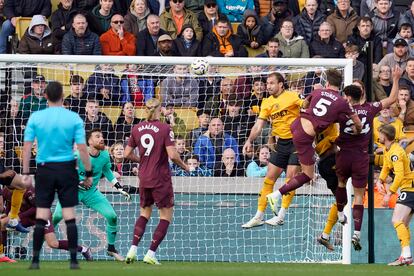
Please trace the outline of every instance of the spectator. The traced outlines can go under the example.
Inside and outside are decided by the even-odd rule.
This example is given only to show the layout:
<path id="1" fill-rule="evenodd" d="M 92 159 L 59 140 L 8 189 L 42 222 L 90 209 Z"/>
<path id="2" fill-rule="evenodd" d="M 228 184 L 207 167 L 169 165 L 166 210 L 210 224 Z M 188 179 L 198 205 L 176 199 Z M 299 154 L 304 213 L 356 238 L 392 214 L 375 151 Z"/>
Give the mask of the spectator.
<path id="1" fill-rule="evenodd" d="M 51 17 L 52 35 L 54 37 L 57 47 L 58 52 L 61 52 L 61 46 L 64 35 L 71 29 L 72 20 L 74 16 L 78 11 L 74 4 L 74 0 L 61 0 L 57 7 L 57 9 L 53 12 Z"/>
<path id="2" fill-rule="evenodd" d="M 134 35 L 124 29 L 124 19 L 120 14 L 116 14 L 112 16 L 110 24 L 111 28 L 103 34 L 102 34 L 100 38 L 100 42 L 102 47 L 102 54 L 105 55 L 131 56 L 134 56 L 136 52 L 136 40 Z"/>
<path id="3" fill-rule="evenodd" d="M 174 52 L 173 45 L 173 39 L 167 34 L 163 34 L 165 35 L 161 35 L 158 39 L 157 44 L 158 51 L 157 49 L 156 55 L 161 56 L 174 56 L 177 54 Z"/>
<path id="4" fill-rule="evenodd" d="M 367 14 L 372 20 L 374 28 L 374 35 L 380 38 L 383 44 L 383 48 L 387 49 L 387 44 L 388 38 L 394 37 L 397 33 L 398 29 L 398 25 L 399 13 L 394 13 L 391 7 L 391 0 L 377 0 L 376 8 Z"/>
<path id="5" fill-rule="evenodd" d="M 227 177 L 244 176 L 244 168 L 238 165 L 240 164 L 236 161 L 236 155 L 235 151 L 231 148 L 226 148 L 223 152 L 221 160 L 215 164 L 214 171 L 214 176 L 219 177 Z"/>
<path id="6" fill-rule="evenodd" d="M 248 48 L 257 49 L 264 44 L 264 35 L 262 26 L 259 25 L 259 19 L 254 10 L 246 10 L 244 13 L 243 22 L 238 26 L 237 31 L 237 35 L 242 39 L 242 43 Z"/>
<path id="7" fill-rule="evenodd" d="M 149 9 L 147 4 L 147 0 L 132 0 L 128 13 L 125 16 L 125 24 L 124 26 L 126 31 L 133 34 L 136 38 L 138 36 L 139 32 L 145 29 L 146 29 L 146 24 L 147 19 L 150 14 L 150 9 Z"/>
<path id="8" fill-rule="evenodd" d="M 387 65 L 381 65 L 383 66 L 379 66 L 379 70 L 378 79 L 374 82 L 375 92 L 379 97 L 380 98 L 385 98 L 389 96 L 391 92 L 392 85 L 391 80 L 391 68 Z M 400 80 L 401 81 L 402 77 Z"/>
<path id="9" fill-rule="evenodd" d="M 356 25 L 353 29 L 353 33 L 349 36 L 346 43 L 356 45 L 359 47 L 360 54 L 358 60 L 365 64 L 367 63 L 366 44 L 369 41 L 373 41 L 373 59 L 375 63 L 379 63 L 383 55 L 382 52 L 382 43 L 381 39 L 374 34 L 373 29 L 373 24 L 371 18 L 367 17 L 360 17 L 357 21 Z"/>
<path id="10" fill-rule="evenodd" d="M 335 38 L 332 31 L 332 27 L 329 22 L 325 22 L 320 25 L 319 29 L 318 34 L 315 38 L 310 45 L 310 53 L 311 57 L 318 56 L 325 58 L 344 58 L 345 54 L 345 50 L 341 43 L 337 40 Z"/>
<path id="11" fill-rule="evenodd" d="M 337 0 L 337 6 L 335 10 L 332 14 L 327 17 L 327 21 L 331 24 L 333 28 L 333 32 L 337 40 L 343 44 L 347 41 L 348 36 L 352 34 L 353 29 L 356 25 L 358 18 L 357 14 L 350 6 L 350 0 Z"/>
<path id="12" fill-rule="evenodd" d="M 194 107 L 197 105 L 198 93 L 199 86 L 198 85 L 198 81 L 188 75 L 188 65 L 174 65 L 174 76 L 170 76 L 165 79 L 161 82 L 160 89 L 161 97 L 164 107 L 171 104 L 175 107 Z"/>
<path id="13" fill-rule="evenodd" d="M 120 84 L 120 80 L 118 76 L 114 74 L 114 70 L 111 64 L 101 64 L 96 66 L 94 73 L 90 75 L 87 81 L 85 89 L 88 98 L 92 98 L 100 102 L 101 105 L 121 105 Z"/>
<path id="14" fill-rule="evenodd" d="M 219 18 L 217 22 L 212 31 L 205 37 L 203 41 L 202 52 L 201 56 L 227 57 L 246 57 L 248 56 L 246 48 L 242 46 L 242 41 L 237 35 L 233 35 L 230 24 L 226 18 Z"/>
<path id="15" fill-rule="evenodd" d="M 136 48 L 136 52 L 138 56 L 158 56 L 157 48 L 158 50 L 157 44 L 158 38 L 163 35 L 167 33 L 162 29 L 160 29 L 160 18 L 156 15 L 150 14 L 147 18 L 146 24 L 147 28 L 139 32 L 136 41 L 137 43 Z"/>
<path id="16" fill-rule="evenodd" d="M 414 130 L 414 102 L 410 97 L 410 89 L 407 87 L 401 86 L 399 89 L 397 102 L 398 118 L 403 121 L 404 129 L 404 131 L 410 131 Z"/>
<path id="17" fill-rule="evenodd" d="M 187 148 L 193 148 L 196 141 L 200 136 L 208 130 L 208 126 L 210 121 L 210 113 L 206 111 L 202 110 L 198 110 L 196 114 L 197 114 L 198 122 L 199 127 L 193 129 L 188 133 L 186 141 L 187 141 L 187 145 L 186 143 Z"/>
<path id="18" fill-rule="evenodd" d="M 227 105 L 225 114 L 221 117 L 224 127 L 224 131 L 232 136 L 236 141 L 238 145 L 242 146 L 245 142 L 248 137 L 249 133 L 255 122 L 255 117 L 246 114 L 242 114 L 242 107 L 243 103 L 239 100 L 229 100 Z"/>
<path id="19" fill-rule="evenodd" d="M 70 110 L 77 113 L 82 116 L 86 115 L 85 114 L 85 110 L 87 99 L 87 97 L 83 90 L 84 88 L 84 80 L 82 76 L 78 75 L 72 75 L 70 79 L 70 95 L 65 98 L 69 106 L 69 110 Z"/>
<path id="20" fill-rule="evenodd" d="M 189 167 L 190 171 L 188 172 L 184 171 L 179 166 L 175 172 L 176 177 L 177 176 L 184 176 L 197 177 L 195 176 L 205 177 L 212 176 L 212 170 L 208 169 L 200 164 L 199 157 L 196 155 L 190 154 L 192 155 L 188 155 L 184 160 L 185 162 Z"/>
<path id="21" fill-rule="evenodd" d="M 246 171 L 246 176 L 249 177 L 264 177 L 266 176 L 269 160 L 270 154 L 270 150 L 268 146 L 264 145 L 259 148 L 257 152 L 258 158 L 254 160 L 251 161 L 248 165 Z"/>
<path id="22" fill-rule="evenodd" d="M 315 86 L 321 84 L 322 78 L 321 79 L 322 71 L 323 70 L 317 69 L 314 71 L 310 71 L 305 75 L 304 80 L 305 78 L 304 84 L 304 88 L 302 96 L 306 98 L 315 88 Z M 311 58 L 322 58 L 321 56 L 317 55 L 316 55 Z"/>
<path id="23" fill-rule="evenodd" d="M 185 24 L 189 24 L 193 27 L 195 31 L 196 37 L 200 42 L 203 37 L 203 33 L 198 21 L 196 14 L 191 11 L 184 8 L 184 0 L 170 0 L 170 4 L 171 8 L 169 10 L 165 10 L 160 16 L 160 20 L 161 26 L 174 40 L 180 32 L 181 33 L 182 28 Z"/>
<path id="24" fill-rule="evenodd" d="M 31 85 L 31 94 L 25 95 L 21 98 L 19 109 L 21 113 L 23 121 L 26 123 L 31 113 L 36 111 L 45 109 L 47 106 L 47 100 L 44 96 L 44 91 L 46 86 L 45 77 L 42 75 L 35 75 L 32 80 Z"/>
<path id="25" fill-rule="evenodd" d="M 390 67 L 390 68 L 394 68 L 395 65 L 398 65 L 403 70 L 405 70 L 407 61 L 409 57 L 408 48 L 408 44 L 405 39 L 399 38 L 401 39 L 397 39 L 394 43 L 393 53 L 386 54 L 378 64 L 381 68 L 381 66 L 386 65 Z"/>
<path id="26" fill-rule="evenodd" d="M 402 13 L 399 19 L 398 25 L 400 28 L 402 24 L 408 24 L 414 28 L 414 7 L 413 3 L 414 1 L 411 1 L 410 9 L 408 9 Z M 374 0 L 370 0 L 372 1 Z"/>
<path id="27" fill-rule="evenodd" d="M 110 27 L 111 19 L 114 14 L 113 8 L 114 2 L 113 0 L 99 0 L 99 4 L 94 7 L 91 12 L 92 15 L 97 21 L 99 23 L 98 28 L 96 31 L 99 36 L 106 32 Z"/>
<path id="28" fill-rule="evenodd" d="M 175 136 L 182 137 L 186 137 L 187 135 L 187 129 L 184 120 L 183 120 L 175 113 L 174 106 L 171 102 L 161 109 L 162 117 L 161 115 L 160 121 L 169 124 L 174 133 Z"/>
<path id="29" fill-rule="evenodd" d="M 215 24 L 220 17 L 226 17 L 226 16 L 220 13 L 217 5 L 216 0 L 205 0 L 204 3 L 204 11 L 199 14 L 198 17 L 199 23 L 203 31 L 203 37 L 204 37 L 213 30 Z"/>
<path id="30" fill-rule="evenodd" d="M 410 91 L 410 97 L 413 101 L 414 99 L 414 58 L 412 57 L 407 60 L 407 65 L 405 71 L 406 71 L 402 78 L 399 81 L 399 85 L 402 86 L 408 87 Z"/>
<path id="31" fill-rule="evenodd" d="M 51 4 L 50 0 L 39 0 L 35 1 L 25 0 L 18 1 L 14 0 L 5 0 L 3 12 L 6 19 L 3 23 L 1 27 L 0 34 L 0 54 L 5 54 L 7 50 L 7 42 L 9 36 L 15 33 L 16 21 L 18 17 L 32 17 L 35 15 L 41 15 L 47 18 L 51 15 Z"/>
<path id="32" fill-rule="evenodd" d="M 361 62 L 356 59 L 359 55 L 359 51 L 358 46 L 354 45 L 347 45 L 345 48 L 345 57 L 348 59 L 352 59 L 353 63 L 353 76 L 354 80 L 356 79 L 361 80 L 363 79 L 365 72 L 365 65 Z"/>
<path id="33" fill-rule="evenodd" d="M 21 39 L 18 46 L 17 53 L 22 54 L 55 54 L 57 51 L 57 45 L 51 35 L 51 31 L 45 18 L 41 15 L 35 15 L 32 19 L 28 28 Z"/>
<path id="34" fill-rule="evenodd" d="M 223 124 L 220 118 L 212 118 L 209 125 L 208 130 L 198 138 L 194 146 L 193 153 L 198 155 L 200 158 L 200 163 L 210 169 L 214 168 L 216 163 L 219 163 L 222 157 L 224 149 L 231 148 L 235 153 L 235 159 L 237 163 L 239 160 L 239 155 L 238 146 L 236 141 L 230 134 L 224 133 L 223 128 Z"/>
<path id="35" fill-rule="evenodd" d="M 247 67 L 247 71 L 246 75 L 241 75 L 236 78 L 234 82 L 234 86 L 235 90 L 234 91 L 237 96 L 238 99 L 242 99 L 243 100 L 249 98 L 251 94 L 252 86 L 252 82 L 254 78 L 259 77 L 261 76 L 264 70 L 261 66 L 252 65 Z"/>
<path id="36" fill-rule="evenodd" d="M 247 114 L 251 116 L 258 116 L 260 111 L 261 104 L 264 98 L 267 98 L 266 83 L 266 79 L 262 77 L 257 77 L 253 79 L 252 84 L 252 92 L 249 99 L 243 102 L 247 109 Z"/>
<path id="37" fill-rule="evenodd" d="M 279 39 L 275 38 L 271 38 L 267 43 L 265 47 L 265 52 L 256 56 L 256 57 L 275 58 L 279 58 L 283 56 L 283 53 L 279 50 L 280 48 L 280 44 Z"/>
<path id="38" fill-rule="evenodd" d="M 91 12 L 94 7 L 99 4 L 99 0 L 76 0 L 76 6 L 79 10 L 87 12 Z"/>
<path id="39" fill-rule="evenodd" d="M 111 169 L 113 172 L 115 177 L 119 180 L 120 177 L 125 176 L 133 176 L 138 175 L 138 165 L 133 163 L 130 161 L 124 158 L 123 154 L 124 150 L 124 146 L 123 141 L 117 141 L 111 146 L 109 151 L 111 159 L 111 165 L 112 165 Z"/>
<path id="40" fill-rule="evenodd" d="M 122 76 L 120 83 L 121 87 L 121 103 L 130 102 L 135 106 L 143 106 L 146 101 L 154 97 L 154 82 L 150 79 L 146 79 L 145 77 L 139 76 L 139 72 L 137 64 L 127 64 Z"/>
<path id="41" fill-rule="evenodd" d="M 227 103 L 228 105 L 229 100 L 233 99 L 233 100 L 238 98 L 236 94 L 235 93 L 235 87 L 233 79 L 226 77 L 221 80 L 220 87 L 220 96 L 219 103 L 214 105 L 215 108 L 219 108 L 220 110 L 219 114 L 224 114 L 226 109 Z"/>
<path id="42" fill-rule="evenodd" d="M 220 12 L 221 13 L 227 16 L 228 20 L 231 22 L 242 22 L 243 20 L 243 15 L 246 10 L 253 10 L 254 8 L 254 1 L 252 0 L 241 1 L 221 0 L 217 0 L 218 8 Z"/>
<path id="43" fill-rule="evenodd" d="M 182 31 L 177 37 L 174 41 L 173 45 L 174 49 L 173 51 L 178 55 L 176 56 L 193 56 L 191 57 L 199 56 L 200 46 L 200 42 L 196 39 L 195 32 L 192 26 L 190 25 L 185 25 L 182 27 Z"/>
<path id="44" fill-rule="evenodd" d="M 397 39 L 401 38 L 406 40 L 408 45 L 409 55 L 410 57 L 414 57 L 414 43 L 413 30 L 412 26 L 408 23 L 404 23 L 400 26 L 398 34 L 392 39 L 388 39 L 387 48 L 387 53 L 391 53 L 393 51 L 394 43 Z"/>
<path id="45" fill-rule="evenodd" d="M 317 0 L 317 3 L 319 7 L 318 10 L 320 10 L 323 14 L 328 15 L 334 10 L 336 3 L 336 1 L 332 0 Z M 288 7 L 292 12 L 295 16 L 299 15 L 303 10 L 306 6 L 307 1 L 299 0 L 292 0 L 288 1 Z"/>
<path id="46" fill-rule="evenodd" d="M 309 50 L 308 46 L 304 40 L 303 36 L 295 36 L 292 19 L 285 19 L 282 23 L 280 32 L 276 36 L 280 43 L 280 49 L 283 54 L 283 58 L 309 58 Z"/>
<path id="47" fill-rule="evenodd" d="M 88 99 L 85 110 L 86 111 L 84 119 L 85 123 L 85 131 L 88 132 L 92 130 L 97 128 L 101 129 L 106 145 L 111 146 L 115 142 L 114 135 L 114 131 L 112 122 L 105 114 L 100 112 L 99 106 L 99 102 L 94 99 Z"/>
<path id="48" fill-rule="evenodd" d="M 408 140 L 403 130 L 403 121 L 398 118 L 392 116 L 392 111 L 388 108 L 384 108 L 380 111 L 380 115 L 374 118 L 373 125 L 373 130 L 374 128 L 373 134 L 374 150 L 376 154 L 384 154 L 385 145 L 380 142 L 379 137 L 379 132 L 378 130 L 382 125 L 389 124 L 393 125 L 396 131 L 395 139 L 397 143 L 398 142 L 405 148 L 407 145 Z"/>
<path id="49" fill-rule="evenodd" d="M 88 24 L 86 18 L 83 14 L 78 14 L 73 17 L 72 29 L 63 36 L 62 45 L 62 54 L 67 55 L 101 55 L 102 53 L 98 35 L 92 32 L 88 28 Z"/>
<path id="50" fill-rule="evenodd" d="M 186 142 L 184 138 L 180 136 L 176 136 L 178 137 L 175 137 L 175 147 L 180 156 L 181 159 L 184 160 L 190 155 L 190 153 L 186 148 Z M 173 175 L 179 175 L 181 170 L 179 166 L 172 162 L 170 164 L 171 170 Z"/>
<path id="51" fill-rule="evenodd" d="M 169 1 L 167 0 L 148 0 L 148 5 L 150 9 L 152 15 L 153 14 L 154 14 L 158 16 L 169 6 Z"/>
<path id="52" fill-rule="evenodd" d="M 268 15 L 261 18 L 261 24 L 264 28 L 265 40 L 266 43 L 273 37 L 277 35 L 280 31 L 280 26 L 281 28 L 282 22 L 286 19 L 293 19 L 293 13 L 288 8 L 288 0 L 273 0 L 272 8 Z"/>
<path id="53" fill-rule="evenodd" d="M 203 11 L 203 7 L 205 3 L 205 1 L 201 0 L 188 0 L 186 1 L 185 2 L 185 8 L 191 11 L 197 16 L 199 16 Z"/>
<path id="54" fill-rule="evenodd" d="M 216 75 L 217 73 L 217 67 L 212 65 L 208 66 L 208 73 L 207 77 L 200 78 L 199 83 L 199 97 L 197 103 L 197 110 L 207 110 L 210 114 L 215 104 L 219 102 L 220 98 L 220 85 L 222 78 Z"/>
<path id="55" fill-rule="evenodd" d="M 377 7 L 377 4 L 378 0 L 361 0 L 360 3 L 360 15 L 362 16 L 366 16 L 373 10 Z M 394 0 L 391 4 L 393 11 L 394 9 Z M 352 5 L 353 7 L 355 6 L 353 5 Z M 355 0 L 357 1 L 359 0 Z"/>
<path id="56" fill-rule="evenodd" d="M 318 33 L 319 27 L 325 20 L 326 16 L 318 9 L 318 4 L 317 0 L 306 0 L 305 5 L 301 13 L 294 18 L 294 23 L 295 31 L 298 35 L 303 36 L 307 45 L 311 45 L 310 44 Z M 290 1 L 293 2 L 298 2 L 296 1 Z"/>
<path id="57" fill-rule="evenodd" d="M 127 102 L 123 104 L 122 109 L 121 115 L 118 118 L 114 127 L 115 133 L 115 140 L 118 141 L 118 140 L 126 142 L 129 139 L 133 126 L 141 122 L 142 120 L 136 117 L 135 114 L 135 110 L 133 105 L 131 102 Z"/>

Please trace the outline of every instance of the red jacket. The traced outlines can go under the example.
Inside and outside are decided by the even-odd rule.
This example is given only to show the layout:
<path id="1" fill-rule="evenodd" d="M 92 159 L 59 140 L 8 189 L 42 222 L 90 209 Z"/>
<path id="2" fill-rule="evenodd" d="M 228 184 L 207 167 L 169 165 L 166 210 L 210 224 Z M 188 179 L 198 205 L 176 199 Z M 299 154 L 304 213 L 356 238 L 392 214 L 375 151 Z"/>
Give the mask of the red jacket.
<path id="1" fill-rule="evenodd" d="M 102 55 L 113 55 L 130 56 L 134 56 L 136 53 L 136 39 L 134 35 L 128 32 L 124 31 L 124 38 L 121 40 L 115 32 L 111 28 L 107 32 L 103 33 L 100 37 L 100 41 L 102 48 Z"/>

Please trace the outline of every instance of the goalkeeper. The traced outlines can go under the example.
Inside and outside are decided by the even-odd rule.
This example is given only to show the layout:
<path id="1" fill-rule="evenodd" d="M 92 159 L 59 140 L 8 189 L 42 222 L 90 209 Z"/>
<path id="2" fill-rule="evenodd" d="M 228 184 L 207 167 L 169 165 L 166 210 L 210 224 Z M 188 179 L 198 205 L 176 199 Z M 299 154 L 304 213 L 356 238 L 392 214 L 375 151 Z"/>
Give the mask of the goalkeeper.
<path id="1" fill-rule="evenodd" d="M 93 182 L 91 187 L 87 189 L 82 185 L 82 181 L 85 177 L 85 170 L 82 163 L 78 162 L 78 172 L 80 180 L 79 191 L 78 195 L 80 201 L 88 207 L 96 211 L 106 219 L 107 223 L 106 230 L 108 243 L 107 254 L 113 257 L 118 261 L 124 261 L 124 259 L 115 248 L 115 243 L 117 231 L 117 215 L 107 198 L 99 191 L 97 186 L 103 174 L 110 182 L 114 184 L 114 188 L 118 190 L 127 200 L 130 200 L 130 194 L 119 183 L 116 179 L 111 170 L 111 166 L 109 154 L 105 147 L 104 138 L 100 129 L 92 129 L 87 135 L 88 149 L 91 161 L 93 174 Z M 53 215 L 53 223 L 55 227 L 62 220 L 62 210 L 59 202 Z M 75 152 L 76 156 L 78 156 L 78 152 Z"/>

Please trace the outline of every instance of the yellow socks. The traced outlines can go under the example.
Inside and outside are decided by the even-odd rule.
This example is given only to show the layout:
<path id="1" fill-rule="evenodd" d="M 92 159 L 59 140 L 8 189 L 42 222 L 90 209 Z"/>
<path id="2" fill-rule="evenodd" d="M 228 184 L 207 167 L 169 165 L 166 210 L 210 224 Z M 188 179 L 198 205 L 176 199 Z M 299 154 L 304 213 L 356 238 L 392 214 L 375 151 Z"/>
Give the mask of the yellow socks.
<path id="1" fill-rule="evenodd" d="M 274 191 L 273 190 L 273 189 L 275 182 L 267 178 L 265 178 L 263 184 L 262 189 L 260 192 L 258 202 L 258 211 L 264 212 L 266 208 L 267 204 L 267 201 L 266 196 Z"/>
<path id="2" fill-rule="evenodd" d="M 333 226 L 335 225 L 338 219 L 337 212 L 338 212 L 336 203 L 333 203 L 331 207 L 329 212 L 325 227 L 323 233 L 327 234 L 329 236 L 332 231 Z"/>
<path id="3" fill-rule="evenodd" d="M 400 242 L 402 248 L 410 245 L 410 234 L 409 230 L 402 221 L 401 221 L 394 223 L 394 227 L 397 233 L 397 237 L 399 238 Z"/>
<path id="4" fill-rule="evenodd" d="M 295 190 L 290 192 L 289 192 L 284 195 L 283 194 L 282 200 L 281 207 L 285 209 L 288 209 L 292 201 L 295 194 Z"/>
<path id="5" fill-rule="evenodd" d="M 22 202 L 25 191 L 25 190 L 14 189 L 12 194 L 11 203 L 11 209 L 9 213 L 9 217 L 12 219 L 14 219 L 18 218 L 18 215 Z"/>

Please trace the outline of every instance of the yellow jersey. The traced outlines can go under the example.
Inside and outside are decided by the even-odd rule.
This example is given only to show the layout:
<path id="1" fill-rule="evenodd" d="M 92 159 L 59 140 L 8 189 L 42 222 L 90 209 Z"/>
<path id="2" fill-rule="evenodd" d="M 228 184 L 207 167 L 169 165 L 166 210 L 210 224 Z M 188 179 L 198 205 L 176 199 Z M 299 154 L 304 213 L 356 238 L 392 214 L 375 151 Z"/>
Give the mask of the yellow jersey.
<path id="1" fill-rule="evenodd" d="M 390 188 L 391 193 L 396 193 L 399 188 L 401 191 L 405 191 L 414 192 L 414 172 L 411 171 L 410 165 L 410 161 L 404 149 L 395 141 L 391 146 L 389 150 L 385 149 L 384 154 L 384 162 L 379 178 L 381 180 L 384 182 L 391 170 L 395 174 L 394 180 Z"/>
<path id="2" fill-rule="evenodd" d="M 276 136 L 282 139 L 291 139 L 292 135 L 290 127 L 294 120 L 299 116 L 300 108 L 302 104 L 303 100 L 300 99 L 298 93 L 290 91 L 285 91 L 276 97 L 271 96 L 263 100 L 260 108 L 259 119 L 270 120 L 272 125 L 272 136 Z"/>
<path id="3" fill-rule="evenodd" d="M 396 130 L 395 141 L 398 142 L 401 140 L 406 138 L 406 136 L 404 132 L 403 131 L 403 122 L 399 119 L 397 117 L 397 119 L 393 121 L 390 125 L 394 126 L 395 130 Z M 379 127 L 380 127 L 385 124 L 379 120 L 378 116 L 374 118 L 373 125 L 373 141 L 375 142 L 376 146 L 384 148 L 385 146 L 379 142 L 379 130 L 378 132 Z"/>
<path id="4" fill-rule="evenodd" d="M 319 134 L 316 135 L 315 140 L 316 145 L 315 148 L 315 152 L 320 156 L 324 154 L 327 150 L 331 148 L 332 144 L 334 143 L 336 139 L 339 135 L 339 125 L 337 124 L 331 124 L 329 127 Z"/>

